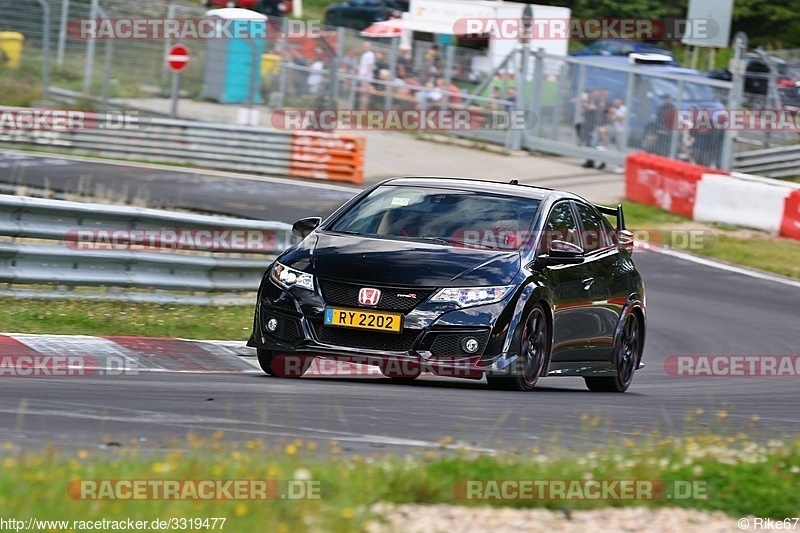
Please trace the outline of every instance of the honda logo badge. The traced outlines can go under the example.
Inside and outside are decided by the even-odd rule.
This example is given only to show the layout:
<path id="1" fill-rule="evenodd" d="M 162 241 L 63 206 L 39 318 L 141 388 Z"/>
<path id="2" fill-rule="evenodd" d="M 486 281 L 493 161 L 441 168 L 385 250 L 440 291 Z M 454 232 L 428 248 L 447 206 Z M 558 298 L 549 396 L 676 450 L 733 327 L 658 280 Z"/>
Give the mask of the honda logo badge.
<path id="1" fill-rule="evenodd" d="M 359 292 L 358 299 L 359 303 L 363 305 L 372 306 L 377 305 L 380 299 L 381 295 L 381 291 L 377 289 L 371 288 L 362 288 Z"/>

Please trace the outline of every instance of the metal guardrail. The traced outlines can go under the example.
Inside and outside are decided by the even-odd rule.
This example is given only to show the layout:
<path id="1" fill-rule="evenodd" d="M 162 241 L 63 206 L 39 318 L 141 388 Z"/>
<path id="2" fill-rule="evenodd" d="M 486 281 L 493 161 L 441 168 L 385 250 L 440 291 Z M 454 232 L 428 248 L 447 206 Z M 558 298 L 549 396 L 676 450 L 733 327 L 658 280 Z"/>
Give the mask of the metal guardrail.
<path id="1" fill-rule="evenodd" d="M 290 225 L 283 223 L 180 213 L 160 210 L 0 195 L 0 236 L 17 239 L 55 241 L 60 243 L 0 242 L 0 282 L 19 284 L 55 284 L 71 286 L 110 286 L 201 291 L 255 291 L 268 262 L 267 258 L 285 250 L 294 243 Z M 129 241 L 118 246 L 89 246 L 87 250 L 73 240 L 80 230 L 93 236 L 102 231 L 130 236 L 132 231 L 161 235 L 165 232 L 216 232 L 226 238 L 233 232 L 257 234 L 263 244 L 255 246 L 245 238 L 226 240 L 221 254 L 203 250 L 192 252 L 186 249 L 176 250 L 178 243 L 169 243 L 156 251 Z"/>
<path id="2" fill-rule="evenodd" d="M 160 118 L 140 117 L 138 121 L 118 124 L 119 114 L 88 114 L 81 127 L 56 129 L 0 129 L 0 141 L 30 146 L 67 150 L 79 154 L 91 154 L 122 159 L 142 160 L 199 166 L 207 168 L 283 176 L 292 176 L 359 183 L 363 182 L 364 139 L 356 136 L 308 131 L 285 131 L 259 127 L 241 126 Z M 17 108 L 0 108 L 0 110 L 17 111 Z"/>
<path id="3" fill-rule="evenodd" d="M 737 171 L 765 176 L 772 178 L 780 178 L 800 176 L 800 145 L 793 145 L 745 151 L 736 154 L 734 167 Z"/>

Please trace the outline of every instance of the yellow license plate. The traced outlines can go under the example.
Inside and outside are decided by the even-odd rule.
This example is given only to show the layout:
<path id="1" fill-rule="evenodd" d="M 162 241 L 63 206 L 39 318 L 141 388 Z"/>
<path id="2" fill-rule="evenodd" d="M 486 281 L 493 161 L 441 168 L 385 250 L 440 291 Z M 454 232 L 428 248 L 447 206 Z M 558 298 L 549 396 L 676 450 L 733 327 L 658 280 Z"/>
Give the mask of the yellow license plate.
<path id="1" fill-rule="evenodd" d="M 324 321 L 325 325 L 374 330 L 395 333 L 400 333 L 402 330 L 402 314 L 396 313 L 387 313 L 364 310 L 337 308 L 327 308 L 325 311 Z"/>

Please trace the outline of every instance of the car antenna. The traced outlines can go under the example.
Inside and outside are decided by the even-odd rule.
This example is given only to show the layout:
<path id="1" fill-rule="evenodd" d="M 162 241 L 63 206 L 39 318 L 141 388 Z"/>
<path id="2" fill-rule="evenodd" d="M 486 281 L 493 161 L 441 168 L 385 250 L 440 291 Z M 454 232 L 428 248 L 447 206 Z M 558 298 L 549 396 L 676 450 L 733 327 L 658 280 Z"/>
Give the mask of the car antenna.
<path id="1" fill-rule="evenodd" d="M 512 179 L 509 183 L 509 184 L 514 185 L 518 185 L 519 183 L 517 179 Z"/>

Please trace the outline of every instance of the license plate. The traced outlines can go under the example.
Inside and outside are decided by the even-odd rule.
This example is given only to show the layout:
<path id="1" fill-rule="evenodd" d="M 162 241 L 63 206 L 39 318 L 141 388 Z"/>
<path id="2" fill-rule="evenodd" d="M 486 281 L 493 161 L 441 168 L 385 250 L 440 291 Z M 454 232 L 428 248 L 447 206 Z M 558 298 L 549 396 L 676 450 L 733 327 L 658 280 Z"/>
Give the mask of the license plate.
<path id="1" fill-rule="evenodd" d="M 327 308 L 325 311 L 324 323 L 325 325 L 381 331 L 393 333 L 400 333 L 402 329 L 402 314 L 396 313 L 386 313 L 363 310 L 336 308 Z"/>

